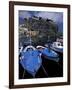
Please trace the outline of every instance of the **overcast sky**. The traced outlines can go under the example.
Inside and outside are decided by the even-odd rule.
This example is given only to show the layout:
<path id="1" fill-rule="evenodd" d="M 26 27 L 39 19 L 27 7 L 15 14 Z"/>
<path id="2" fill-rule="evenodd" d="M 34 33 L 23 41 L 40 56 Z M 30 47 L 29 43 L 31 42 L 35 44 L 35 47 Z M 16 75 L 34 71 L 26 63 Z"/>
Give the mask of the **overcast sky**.
<path id="1" fill-rule="evenodd" d="M 19 13 L 19 17 L 24 18 L 28 18 L 34 16 L 41 17 L 47 19 L 48 18 L 54 20 L 56 22 L 63 22 L 63 13 L 61 12 L 49 12 L 45 11 L 47 12 L 43 11 L 28 11 L 20 10 Z"/>

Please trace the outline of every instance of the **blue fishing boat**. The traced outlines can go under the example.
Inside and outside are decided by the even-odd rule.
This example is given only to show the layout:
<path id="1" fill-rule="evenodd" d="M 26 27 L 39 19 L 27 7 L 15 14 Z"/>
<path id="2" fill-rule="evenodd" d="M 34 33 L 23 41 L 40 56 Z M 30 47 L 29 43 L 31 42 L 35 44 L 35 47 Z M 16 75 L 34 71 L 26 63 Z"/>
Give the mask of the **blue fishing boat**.
<path id="1" fill-rule="evenodd" d="M 42 64 L 42 58 L 41 60 L 40 55 L 37 49 L 36 49 L 32 46 L 30 45 L 26 47 L 21 53 L 21 57 L 20 62 L 21 64 L 24 69 L 25 70 L 34 77 L 35 77 L 36 72 L 38 71 Z"/>
<path id="2" fill-rule="evenodd" d="M 47 59 L 52 60 L 58 62 L 59 60 L 58 54 L 54 51 L 48 48 L 42 46 L 38 46 L 36 47 L 38 50 L 42 55 L 43 56 Z"/>

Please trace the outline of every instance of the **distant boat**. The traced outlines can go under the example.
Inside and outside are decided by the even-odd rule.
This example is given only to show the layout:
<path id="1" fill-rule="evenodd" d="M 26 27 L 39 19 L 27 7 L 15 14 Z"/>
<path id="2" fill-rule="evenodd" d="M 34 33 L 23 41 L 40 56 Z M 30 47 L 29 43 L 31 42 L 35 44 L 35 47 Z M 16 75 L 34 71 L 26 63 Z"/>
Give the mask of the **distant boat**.
<path id="1" fill-rule="evenodd" d="M 41 61 L 40 55 L 38 51 L 39 50 L 37 50 L 32 46 L 30 45 L 26 47 L 23 51 L 22 53 L 21 51 L 21 57 L 20 62 L 23 68 L 30 74 L 31 74 L 34 78 L 37 71 L 38 71 L 42 64 L 42 59 Z"/>
<path id="2" fill-rule="evenodd" d="M 54 51 L 48 48 L 42 46 L 38 46 L 35 48 L 37 48 L 40 53 L 41 53 L 44 58 L 58 62 L 59 61 L 58 54 Z"/>
<path id="3" fill-rule="evenodd" d="M 51 49 L 59 53 L 63 54 L 63 47 L 60 42 L 53 42 L 52 46 L 51 44 Z"/>

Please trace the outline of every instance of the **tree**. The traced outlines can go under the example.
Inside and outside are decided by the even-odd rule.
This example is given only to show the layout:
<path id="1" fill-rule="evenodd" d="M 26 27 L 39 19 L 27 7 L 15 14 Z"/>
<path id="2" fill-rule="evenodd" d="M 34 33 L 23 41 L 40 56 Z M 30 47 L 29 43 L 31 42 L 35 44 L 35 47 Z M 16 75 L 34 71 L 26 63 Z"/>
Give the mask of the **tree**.
<path id="1" fill-rule="evenodd" d="M 28 18 L 29 19 L 25 18 L 25 25 L 28 29 L 30 31 L 39 31 L 39 32 L 36 36 L 32 36 L 30 35 L 31 38 L 35 45 L 38 44 L 45 44 L 48 40 L 49 39 L 52 41 L 55 41 L 57 37 L 62 35 L 62 33 L 58 32 L 58 26 L 57 25 L 53 20 L 49 19 L 44 19 L 41 17 L 39 17 L 39 20 L 37 19 L 38 20 L 34 19 L 30 18 L 32 19 Z M 47 37 L 49 36 L 50 38 Z M 37 17 L 36 16 L 36 18 L 37 18 Z"/>

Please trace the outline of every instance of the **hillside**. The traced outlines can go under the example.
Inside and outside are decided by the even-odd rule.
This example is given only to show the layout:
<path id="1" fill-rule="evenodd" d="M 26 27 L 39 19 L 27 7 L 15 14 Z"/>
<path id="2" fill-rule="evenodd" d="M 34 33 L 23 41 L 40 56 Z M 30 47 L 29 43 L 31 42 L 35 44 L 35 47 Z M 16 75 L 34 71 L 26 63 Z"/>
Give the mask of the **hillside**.
<path id="1" fill-rule="evenodd" d="M 31 37 L 32 41 L 35 45 L 40 44 L 42 45 L 46 43 L 50 40 L 52 42 L 56 40 L 58 36 L 59 37 L 62 36 L 62 32 L 59 32 L 59 26 L 56 24 L 57 23 L 52 20 L 47 18 L 48 19 L 45 19 L 41 17 L 37 17 L 33 16 L 32 18 L 25 18 L 22 20 L 23 19 L 19 19 L 19 23 L 21 23 L 19 27 L 19 33 L 20 31 L 19 36 L 20 41 L 23 40 L 22 42 L 23 44 L 26 40 L 27 42 L 28 37 L 29 39 L 31 35 Z M 60 22 L 59 24 L 61 27 L 60 28 L 62 29 L 62 25 Z M 29 43 L 29 40 L 28 41 Z"/>

